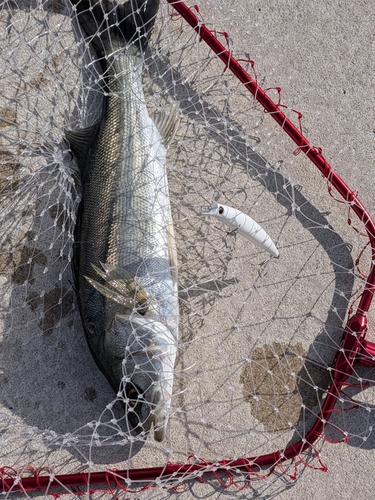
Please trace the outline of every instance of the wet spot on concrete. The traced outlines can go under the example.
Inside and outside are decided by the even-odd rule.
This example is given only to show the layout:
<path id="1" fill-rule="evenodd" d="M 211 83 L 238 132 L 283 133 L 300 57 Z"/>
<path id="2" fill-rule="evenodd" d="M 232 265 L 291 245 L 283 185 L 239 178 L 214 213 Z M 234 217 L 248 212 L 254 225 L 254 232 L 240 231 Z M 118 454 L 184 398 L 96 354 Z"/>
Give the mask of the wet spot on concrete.
<path id="1" fill-rule="evenodd" d="M 38 307 L 41 303 L 41 299 L 40 294 L 39 294 L 35 292 L 29 292 L 27 296 L 27 303 L 30 309 L 34 312 Z"/>
<path id="2" fill-rule="evenodd" d="M 46 256 L 37 248 L 31 248 L 25 244 L 19 246 L 16 248 L 0 253 L 0 273 L 7 275 L 12 283 L 22 285 L 26 280 L 31 285 L 35 280 L 33 277 L 33 269 L 36 263 L 42 266 L 46 266 Z M 32 240 L 33 236 L 33 232 L 27 232 L 24 236 L 21 243 L 25 243 Z"/>
<path id="3" fill-rule="evenodd" d="M 39 324 L 39 325 L 43 332 L 43 336 L 47 337 L 52 334 L 53 330 L 58 322 L 64 317 L 72 313 L 73 303 L 74 298 L 72 290 L 67 290 L 60 287 L 56 287 L 44 295 L 41 299 L 43 302 L 43 317 Z"/>
<path id="4" fill-rule="evenodd" d="M 51 82 L 54 77 L 54 71 L 58 67 L 59 63 L 59 56 L 55 55 L 51 57 L 49 62 L 44 66 L 43 71 L 38 74 L 35 78 L 30 79 L 29 84 L 34 87 L 41 89 L 47 86 Z"/>
<path id="5" fill-rule="evenodd" d="M 56 221 L 57 226 L 61 229 L 66 219 L 66 212 L 62 205 L 56 204 L 49 208 L 49 212 L 51 217 L 54 221 Z"/>
<path id="6" fill-rule="evenodd" d="M 65 3 L 64 0 L 48 0 L 44 3 L 44 7 L 46 10 L 50 10 L 56 13 L 60 13 L 67 12 L 67 8 Z"/>
<path id="7" fill-rule="evenodd" d="M 251 405 L 252 413 L 264 426 L 267 430 L 273 432 L 287 429 L 296 426 L 304 417 L 304 413 L 301 408 L 302 404 L 311 410 L 317 407 L 324 391 L 329 387 L 329 372 L 323 367 L 318 366 L 307 358 L 307 354 L 301 343 L 290 345 L 275 342 L 254 349 L 240 376 L 240 381 L 243 386 L 243 398 Z"/>
<path id="8" fill-rule="evenodd" d="M 0 108 L 0 128 L 3 128 L 15 124 L 17 120 L 17 115 L 16 110 L 12 109 L 13 108 L 3 107 L 5 108 Z"/>
<path id="9" fill-rule="evenodd" d="M 0 198 L 3 198 L 4 196 L 17 190 L 19 183 L 19 176 L 18 171 L 20 166 L 16 157 L 13 153 L 3 148 L 0 152 Z M 1 117 L 0 119 L 0 128 L 1 126 Z"/>
<path id="10" fill-rule="evenodd" d="M 44 76 L 44 75 L 41 71 L 36 78 L 32 78 L 29 83 L 30 83 L 30 85 L 39 89 L 43 89 L 42 88 L 47 86 L 49 82 L 49 78 Z"/>
<path id="11" fill-rule="evenodd" d="M 91 387 L 86 387 L 84 391 L 84 397 L 87 401 L 92 402 L 97 398 L 97 392 L 95 388 Z"/>
<path id="12" fill-rule="evenodd" d="M 10 257 L 12 260 L 12 265 L 13 271 L 11 275 L 11 281 L 15 284 L 23 284 L 26 280 L 30 284 L 34 283 L 34 278 L 32 277 L 34 265 L 37 264 L 44 266 L 46 263 L 46 258 L 44 254 L 39 250 L 34 248 L 32 249 L 25 246 L 16 250 Z"/>

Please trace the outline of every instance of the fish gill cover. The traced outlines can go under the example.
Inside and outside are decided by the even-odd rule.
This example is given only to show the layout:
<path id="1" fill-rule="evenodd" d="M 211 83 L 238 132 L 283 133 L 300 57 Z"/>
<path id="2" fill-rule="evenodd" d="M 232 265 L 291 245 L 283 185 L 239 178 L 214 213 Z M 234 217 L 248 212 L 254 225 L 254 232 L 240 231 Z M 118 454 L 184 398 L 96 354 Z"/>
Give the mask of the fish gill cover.
<path id="1" fill-rule="evenodd" d="M 2 0 L 0 12 L 1 60 L 0 125 L 0 342 L 0 425 L 1 471 L 5 479 L 21 476 L 72 474 L 113 470 L 124 471 L 112 485 L 101 486 L 108 496 L 116 495 L 112 489 L 136 489 L 144 484 L 127 478 L 126 471 L 178 464 L 224 464 L 229 474 L 236 460 L 260 457 L 302 441 L 320 414 L 332 379 L 331 370 L 349 313 L 363 290 L 371 256 L 359 221 L 354 230 L 347 223 L 351 203 L 337 203 L 325 180 L 295 148 L 252 97 L 169 4 L 161 1 L 148 45 L 141 43 L 136 50 L 138 80 L 123 91 L 131 95 L 136 85 L 142 89 L 151 123 L 167 122 L 170 115 L 175 128 L 165 141 L 168 188 L 156 181 L 153 190 L 170 204 L 178 271 L 178 332 L 174 366 L 168 373 L 173 385 L 166 397 L 167 427 L 161 442 L 147 426 L 134 432 L 132 393 L 126 392 L 127 370 L 117 393 L 97 366 L 85 338 L 73 264 L 76 260 L 76 224 L 88 174 L 83 173 L 71 133 L 101 123 L 108 98 L 125 99 L 108 85 L 108 77 L 119 82 L 123 76 L 116 56 L 127 58 L 98 21 L 98 41 L 109 39 L 115 59 L 103 64 L 109 49 L 101 53 L 77 20 L 77 8 L 66 1 Z M 296 465 L 325 469 L 319 454 L 325 442 L 349 440 L 349 445 L 371 449 L 374 399 L 372 368 L 357 367 L 350 380 L 351 386 L 337 398 L 336 406 L 322 439 L 301 457 L 280 467 L 285 477 L 295 478 Z M 215 34 L 277 102 L 280 97 L 279 81 L 265 61 L 256 66 L 247 53 L 250 40 L 259 59 L 278 52 L 264 42 L 269 24 L 259 28 L 253 19 L 255 33 L 239 34 L 241 12 L 203 0 L 193 11 Z M 119 270 L 109 286 L 102 279 L 114 272 L 109 262 L 94 262 L 92 289 L 121 307 L 143 318 L 149 308 L 155 312 L 156 292 Z M 201 210 L 216 201 L 249 215 L 262 226 L 275 243 L 281 257 L 276 259 Z M 173 488 L 198 474 L 187 466 L 181 476 L 156 478 L 153 484 Z M 268 474 L 248 463 L 236 485 L 247 485 L 245 479 Z M 281 109 L 302 129 L 302 119 L 294 107 Z M 323 142 L 325 132 L 312 131 L 313 141 Z M 93 235 L 89 242 L 95 249 L 101 235 Z M 339 155 L 338 145 L 328 144 L 332 155 Z M 57 494 L 77 492 L 65 485 Z M 140 12 L 150 2 L 134 2 Z M 157 218 L 162 207 L 161 201 L 151 214 Z M 141 155 L 150 154 L 137 141 Z M 223 30 L 233 30 L 234 41 Z M 136 168 L 126 159 L 128 169 Z M 311 118 L 307 128 L 314 130 Z M 126 231 L 119 240 L 126 241 Z"/>

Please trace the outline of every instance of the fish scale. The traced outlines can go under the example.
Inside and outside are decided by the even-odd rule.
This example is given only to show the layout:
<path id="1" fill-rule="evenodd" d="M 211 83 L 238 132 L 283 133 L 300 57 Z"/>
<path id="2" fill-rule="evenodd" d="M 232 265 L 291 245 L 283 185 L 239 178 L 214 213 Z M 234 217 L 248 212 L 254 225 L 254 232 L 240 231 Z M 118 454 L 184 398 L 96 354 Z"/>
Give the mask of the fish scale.
<path id="1" fill-rule="evenodd" d="M 163 440 L 172 391 L 173 373 L 178 341 L 178 306 L 176 268 L 176 260 L 171 261 L 171 214 L 166 167 L 166 151 L 162 135 L 169 139 L 173 129 L 170 118 L 161 114 L 153 120 L 148 113 L 142 85 L 142 53 L 147 43 L 147 38 L 137 38 L 142 32 L 136 22 L 147 22 L 144 36 L 149 35 L 158 5 L 156 0 L 133 0 L 114 9 L 112 4 L 82 0 L 75 5 L 79 22 L 91 41 L 102 64 L 105 93 L 102 116 L 99 123 L 87 129 L 65 132 L 81 174 L 82 198 L 75 235 L 75 272 L 78 301 L 83 324 L 90 349 L 96 362 L 116 392 L 122 391 L 130 422 L 137 432 L 148 431 L 153 423 L 155 440 Z M 97 25 L 104 21 L 107 25 L 99 41 L 95 38 Z"/>
<path id="2" fill-rule="evenodd" d="M 108 97 L 104 118 L 104 125 L 100 130 L 87 170 L 83 188 L 85 207 L 82 223 L 81 239 L 87 241 L 90 235 L 99 235 L 94 246 L 85 246 L 81 253 L 81 266 L 80 287 L 90 286 L 82 276 L 97 277 L 90 264 L 94 262 L 106 262 L 126 269 L 148 288 L 158 304 L 158 298 L 165 293 L 165 286 L 171 294 L 173 287 L 169 270 L 167 224 L 171 217 L 165 163 L 165 150 L 159 134 L 149 116 L 146 108 L 141 80 L 141 65 L 138 57 L 121 54 L 109 65 L 110 71 L 121 76 L 109 80 L 108 85 L 110 92 L 116 92 L 116 96 Z M 160 284 L 160 275 L 169 275 L 169 282 Z M 121 96 L 120 89 L 125 88 Z"/>

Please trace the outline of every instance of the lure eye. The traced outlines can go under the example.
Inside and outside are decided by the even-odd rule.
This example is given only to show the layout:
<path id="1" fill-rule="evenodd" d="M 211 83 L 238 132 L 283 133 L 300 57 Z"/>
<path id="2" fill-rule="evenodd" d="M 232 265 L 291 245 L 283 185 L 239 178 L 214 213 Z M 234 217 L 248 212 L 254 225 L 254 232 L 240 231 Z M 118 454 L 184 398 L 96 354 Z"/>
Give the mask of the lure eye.
<path id="1" fill-rule="evenodd" d="M 220 206 L 218 211 L 221 216 L 224 212 L 224 208 L 221 206 Z"/>

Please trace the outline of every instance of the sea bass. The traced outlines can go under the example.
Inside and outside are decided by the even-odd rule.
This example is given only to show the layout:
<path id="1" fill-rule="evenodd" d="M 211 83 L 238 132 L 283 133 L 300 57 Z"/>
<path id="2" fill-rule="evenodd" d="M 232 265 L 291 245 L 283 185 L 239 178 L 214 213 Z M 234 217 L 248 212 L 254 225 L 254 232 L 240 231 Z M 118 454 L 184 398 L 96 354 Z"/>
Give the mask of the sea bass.
<path id="1" fill-rule="evenodd" d="M 80 170 L 82 195 L 75 235 L 74 270 L 79 307 L 87 340 L 95 361 L 118 395 L 125 403 L 128 422 L 137 433 L 149 431 L 154 425 L 154 438 L 159 441 L 164 438 L 171 401 L 174 365 L 177 350 L 178 328 L 177 266 L 166 169 L 166 146 L 173 135 L 176 122 L 175 116 L 156 113 L 150 116 L 147 109 L 142 84 L 142 55 L 146 47 L 159 5 L 159 0 L 130 0 L 124 4 L 90 0 L 72 1 L 79 23 L 101 62 L 105 94 L 101 121 L 90 128 L 64 132 Z"/>

